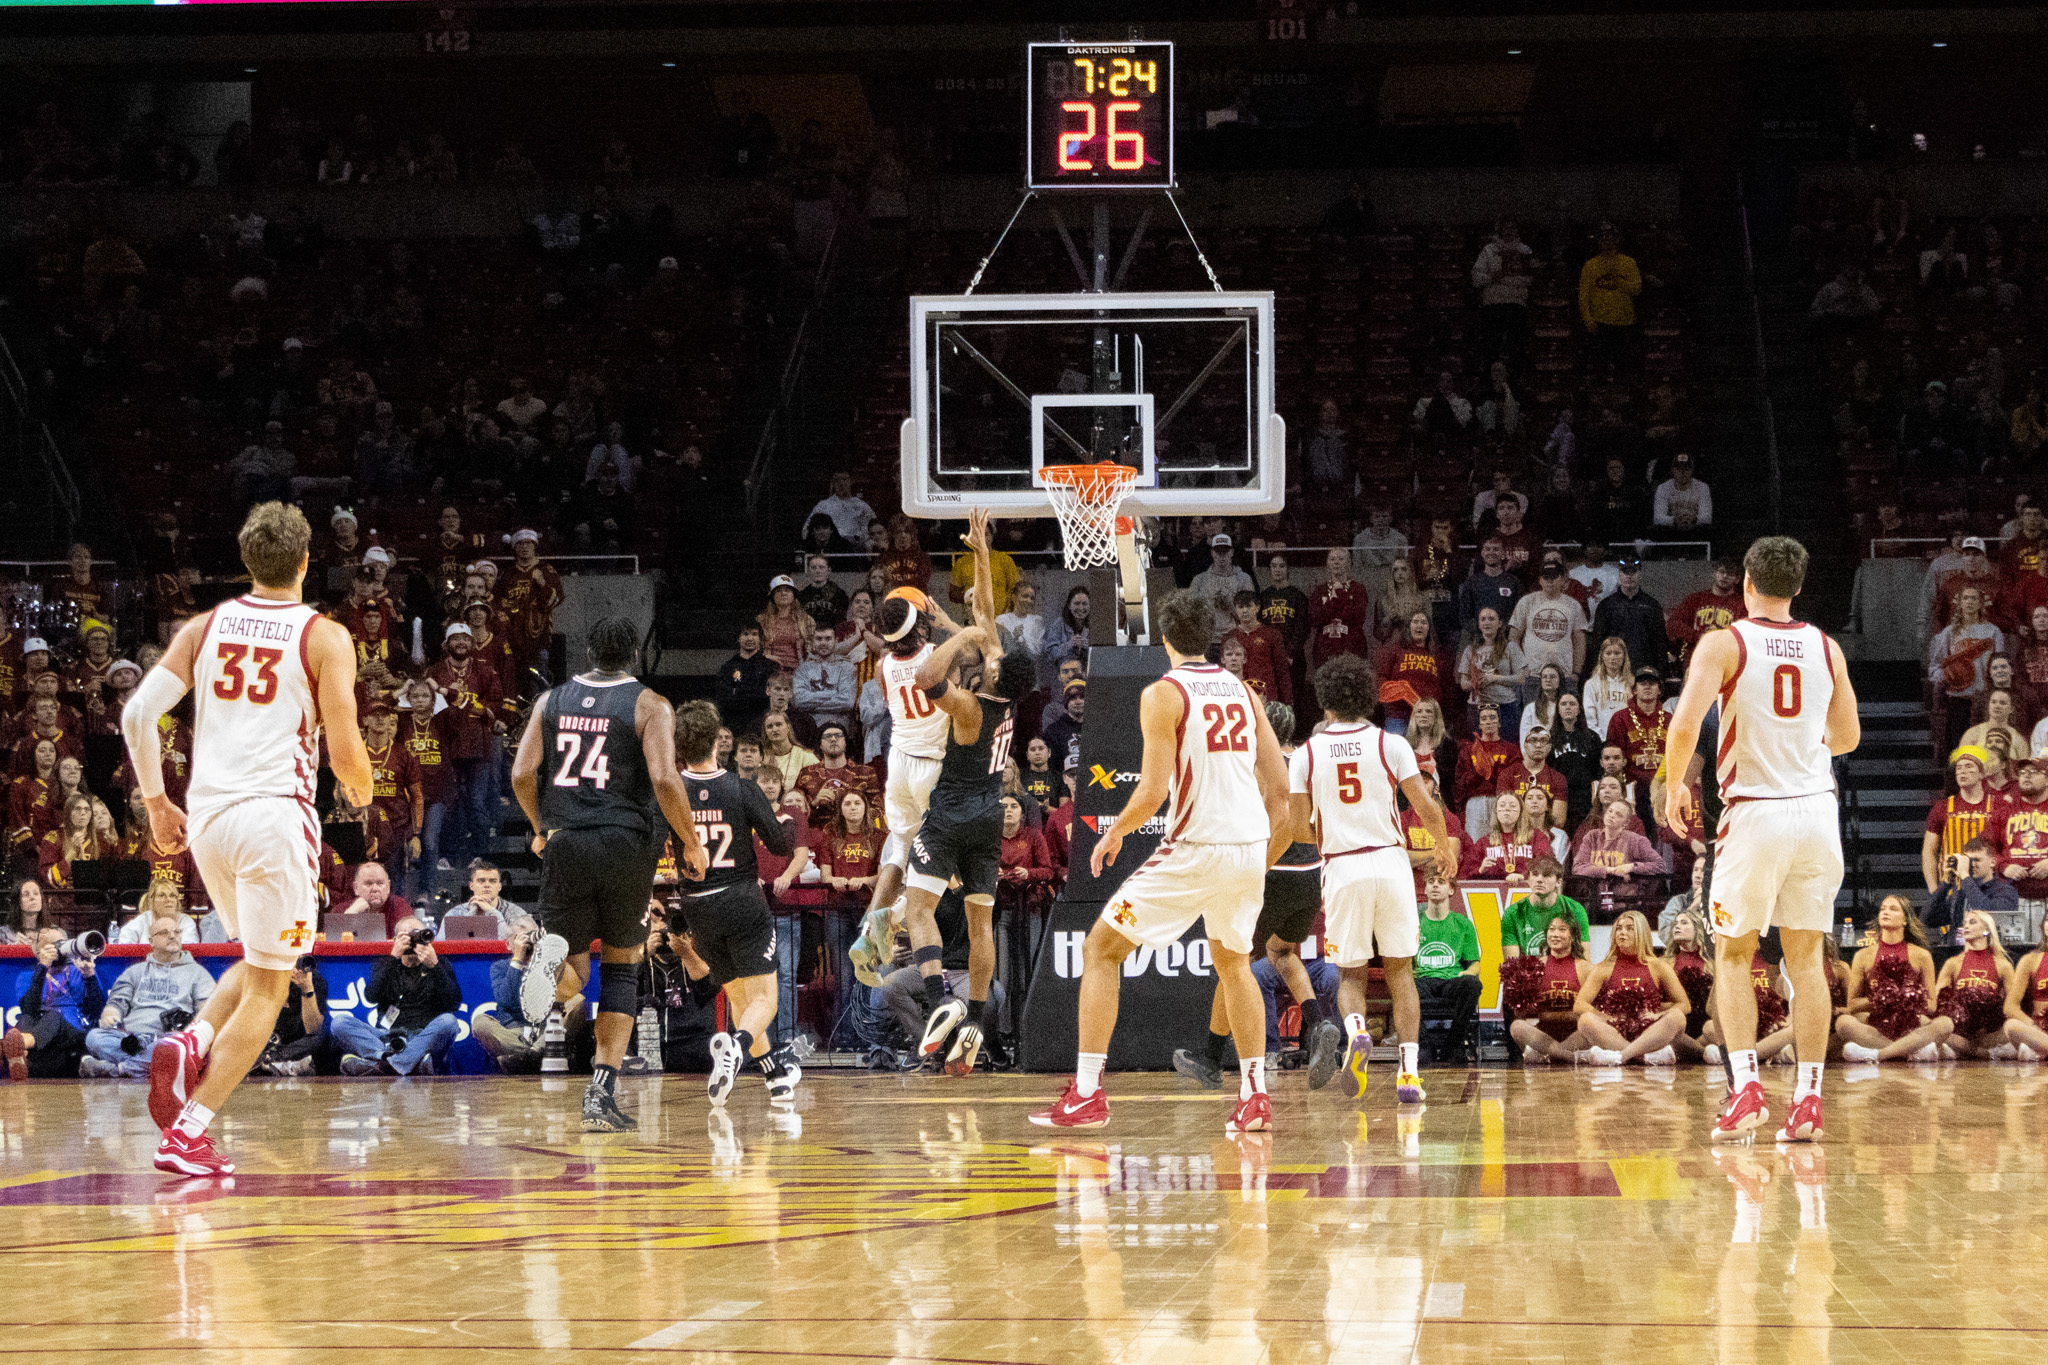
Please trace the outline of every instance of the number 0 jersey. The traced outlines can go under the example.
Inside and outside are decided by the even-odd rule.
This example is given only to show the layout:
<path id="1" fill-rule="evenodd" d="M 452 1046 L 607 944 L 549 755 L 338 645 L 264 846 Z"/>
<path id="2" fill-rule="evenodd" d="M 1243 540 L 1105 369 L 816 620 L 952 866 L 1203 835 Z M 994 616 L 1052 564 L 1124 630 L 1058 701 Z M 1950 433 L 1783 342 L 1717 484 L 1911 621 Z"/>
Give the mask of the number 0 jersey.
<path id="1" fill-rule="evenodd" d="M 877 667 L 892 718 L 891 752 L 937 760 L 945 757 L 950 729 L 950 719 L 924 690 L 917 687 L 914 681 L 918 669 L 932 654 L 934 646 L 928 643 L 906 659 L 886 654 Z"/>
<path id="2" fill-rule="evenodd" d="M 1181 725 L 1163 846 L 1183 842 L 1223 844 L 1265 843 L 1272 833 L 1256 776 L 1258 716 L 1263 707 L 1244 682 L 1217 665 L 1189 664 L 1170 670 L 1162 679 L 1180 692 L 1186 708 Z"/>
<path id="3" fill-rule="evenodd" d="M 253 797 L 284 797 L 312 804 L 318 767 L 319 712 L 307 659 L 308 634 L 319 613 L 302 603 L 243 596 L 222 604 L 211 613 L 193 664 L 194 724 L 192 774 L 187 795 L 188 813 L 198 817 Z"/>
<path id="4" fill-rule="evenodd" d="M 1321 852 L 1328 858 L 1406 845 L 1397 803 L 1399 782 L 1419 774 L 1419 765 L 1408 742 L 1369 723 L 1338 723 L 1311 737 L 1295 751 L 1290 762 L 1290 792 L 1310 795 L 1319 826 Z"/>
<path id="5" fill-rule="evenodd" d="M 1721 731 L 1716 767 L 1722 800 L 1784 799 L 1834 792 L 1835 785 L 1826 735 L 1827 717 L 1833 694 L 1832 646 L 1823 632 L 1812 624 L 1749 618 L 1729 625 L 1739 649 L 1736 673 L 1721 689 Z"/>
<path id="6" fill-rule="evenodd" d="M 619 827 L 649 836 L 666 827 L 658 815 L 636 725 L 637 698 L 646 688 L 633 678 L 594 682 L 578 677 L 546 693 L 541 702 L 543 751 L 539 778 L 542 821 L 547 830 Z"/>

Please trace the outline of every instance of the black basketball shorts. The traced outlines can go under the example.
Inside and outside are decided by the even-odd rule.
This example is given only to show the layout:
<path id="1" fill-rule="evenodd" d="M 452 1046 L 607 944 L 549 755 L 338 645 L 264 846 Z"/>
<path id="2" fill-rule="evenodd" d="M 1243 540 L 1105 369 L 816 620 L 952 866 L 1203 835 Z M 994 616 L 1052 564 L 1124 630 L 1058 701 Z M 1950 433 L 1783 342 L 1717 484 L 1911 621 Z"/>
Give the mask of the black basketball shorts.
<path id="1" fill-rule="evenodd" d="M 1276 937 L 1285 943 L 1300 944 L 1310 936 L 1321 901 L 1321 873 L 1319 868 L 1275 868 L 1266 871 L 1264 886 L 1264 898 L 1253 940 L 1252 951 L 1254 957 L 1262 956 L 1269 939 Z"/>
<path id="2" fill-rule="evenodd" d="M 1001 839 L 1001 811 L 958 822 L 948 819 L 936 802 L 928 812 L 918 834 L 912 839 L 906 880 L 909 885 L 942 897 L 953 879 L 958 877 L 964 895 L 994 897 L 999 882 Z"/>
<path id="3" fill-rule="evenodd" d="M 563 936 L 572 954 L 587 952 L 594 938 L 615 949 L 645 944 L 647 934 L 645 923 L 657 862 L 646 833 L 618 826 L 560 830 L 551 835 L 543 851 L 538 917 L 545 931 Z"/>
<path id="4" fill-rule="evenodd" d="M 777 928 L 758 883 L 752 880 L 708 891 L 686 892 L 679 897 L 680 924 L 672 911 L 669 925 L 671 932 L 689 931 L 696 952 L 710 968 L 712 979 L 721 985 L 733 980 L 777 973 Z"/>

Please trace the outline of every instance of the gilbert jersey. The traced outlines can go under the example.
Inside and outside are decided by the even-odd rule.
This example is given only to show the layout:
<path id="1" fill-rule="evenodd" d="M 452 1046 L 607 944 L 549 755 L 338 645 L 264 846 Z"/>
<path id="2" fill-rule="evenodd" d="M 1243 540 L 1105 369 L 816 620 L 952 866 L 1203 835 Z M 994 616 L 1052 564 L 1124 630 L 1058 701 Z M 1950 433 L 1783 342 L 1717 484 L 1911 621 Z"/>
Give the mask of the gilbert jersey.
<path id="1" fill-rule="evenodd" d="M 1738 669 L 1721 690 L 1720 739 L 1716 765 L 1720 798 L 1725 802 L 1782 799 L 1834 793 L 1835 783 L 1826 736 L 1827 718 L 1833 694 L 1832 647 L 1823 632 L 1812 624 L 1748 618 L 1728 625 L 1738 645 Z"/>
<path id="2" fill-rule="evenodd" d="M 546 830 L 616 828 L 650 839 L 667 832 L 655 802 L 636 723 L 637 698 L 647 688 L 632 677 L 591 683 L 579 677 L 548 691 L 542 699 L 541 758 L 539 781 L 542 823 Z"/>
<path id="3" fill-rule="evenodd" d="M 193 666 L 194 724 L 192 775 L 187 794 L 187 811 L 196 818 L 253 797 L 289 798 L 310 807 L 314 799 L 318 765 L 319 715 L 308 659 L 309 633 L 319 614 L 309 605 L 244 595 L 215 607 L 201 636 Z"/>
<path id="4" fill-rule="evenodd" d="M 720 768 L 710 774 L 686 771 L 682 775 L 696 828 L 705 845 L 708 865 L 701 882 L 682 882 L 678 889 L 687 895 L 699 895 L 737 885 L 759 886 L 754 838 L 776 856 L 787 857 L 794 853 L 794 825 L 781 820 L 758 785 Z"/>
<path id="5" fill-rule="evenodd" d="M 1367 722 L 1341 722 L 1307 738 L 1290 759 L 1290 791 L 1309 794 L 1317 820 L 1322 855 L 1326 860 L 1390 848 L 1406 849 L 1398 804 L 1400 782 L 1419 775 L 1419 767 L 1409 742 Z"/>
<path id="6" fill-rule="evenodd" d="M 891 753 L 938 760 L 946 756 L 951 719 L 936 704 L 933 695 L 918 687 L 914 680 L 918 670 L 936 648 L 928 642 L 907 659 L 886 653 L 875 670 L 883 687 L 892 720 Z"/>
<path id="7" fill-rule="evenodd" d="M 1266 843 L 1272 834 L 1256 776 L 1258 718 L 1264 707 L 1245 682 L 1217 665 L 1195 663 L 1171 669 L 1162 679 L 1181 693 L 1184 706 L 1162 847 L 1184 842 L 1211 844 Z"/>

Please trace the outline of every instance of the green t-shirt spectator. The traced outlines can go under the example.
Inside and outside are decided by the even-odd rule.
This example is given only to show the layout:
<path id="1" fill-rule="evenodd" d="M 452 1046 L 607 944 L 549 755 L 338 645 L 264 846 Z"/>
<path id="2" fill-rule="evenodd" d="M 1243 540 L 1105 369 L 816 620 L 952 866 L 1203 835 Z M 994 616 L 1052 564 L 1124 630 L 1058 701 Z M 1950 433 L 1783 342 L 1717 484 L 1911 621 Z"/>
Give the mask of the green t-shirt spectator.
<path id="1" fill-rule="evenodd" d="M 1468 966 L 1479 961 L 1481 956 L 1476 929 L 1468 916 L 1454 909 L 1440 920 L 1432 919 L 1424 906 L 1419 914 L 1420 945 L 1413 962 L 1416 976 L 1435 979 L 1450 979 L 1461 975 Z"/>
<path id="2" fill-rule="evenodd" d="M 1549 923 L 1560 913 L 1569 913 L 1576 922 L 1583 942 L 1590 942 L 1590 926 L 1584 905 L 1560 893 L 1553 905 L 1537 907 L 1532 898 L 1526 898 L 1516 903 L 1503 913 L 1501 927 L 1502 944 L 1517 946 L 1524 955 L 1539 956 L 1545 952 L 1545 937 Z"/>

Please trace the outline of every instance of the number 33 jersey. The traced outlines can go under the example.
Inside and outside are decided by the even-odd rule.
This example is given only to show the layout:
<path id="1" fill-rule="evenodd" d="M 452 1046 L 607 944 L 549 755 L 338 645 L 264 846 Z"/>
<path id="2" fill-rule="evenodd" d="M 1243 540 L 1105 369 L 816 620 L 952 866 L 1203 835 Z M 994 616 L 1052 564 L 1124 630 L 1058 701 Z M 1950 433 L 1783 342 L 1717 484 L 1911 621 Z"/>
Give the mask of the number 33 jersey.
<path id="1" fill-rule="evenodd" d="M 1217 665 L 1189 664 L 1170 670 L 1162 680 L 1179 691 L 1186 707 L 1180 730 L 1163 846 L 1184 842 L 1211 844 L 1265 843 L 1270 835 L 1270 826 L 1256 776 L 1259 703 L 1243 681 Z"/>
<path id="2" fill-rule="evenodd" d="M 194 727 L 193 770 L 186 801 L 191 816 L 203 816 L 250 797 L 283 797 L 312 805 L 317 774 L 319 721 L 313 681 L 307 662 L 307 636 L 319 614 L 305 604 L 244 596 L 221 604 L 211 615 L 193 661 Z"/>
<path id="3" fill-rule="evenodd" d="M 1310 795 L 1320 831 L 1320 847 L 1325 859 L 1405 845 L 1396 799 L 1400 782 L 1420 772 L 1409 742 L 1366 722 L 1339 722 L 1314 735 L 1296 749 L 1290 760 L 1290 792 Z"/>
<path id="4" fill-rule="evenodd" d="M 542 701 L 542 754 L 539 778 L 542 821 L 548 830 L 614 827 L 633 831 L 651 839 L 656 831 L 667 832 L 659 815 L 636 726 L 637 700 L 645 687 L 633 678 L 594 681 L 576 677 L 546 693 Z"/>
<path id="5" fill-rule="evenodd" d="M 1793 798 L 1834 792 L 1835 784 L 1826 733 L 1833 693 L 1832 644 L 1820 629 L 1810 624 L 1749 618 L 1729 626 L 1738 647 L 1738 669 L 1722 689 L 1719 750 L 1716 765 L 1722 801 Z"/>

